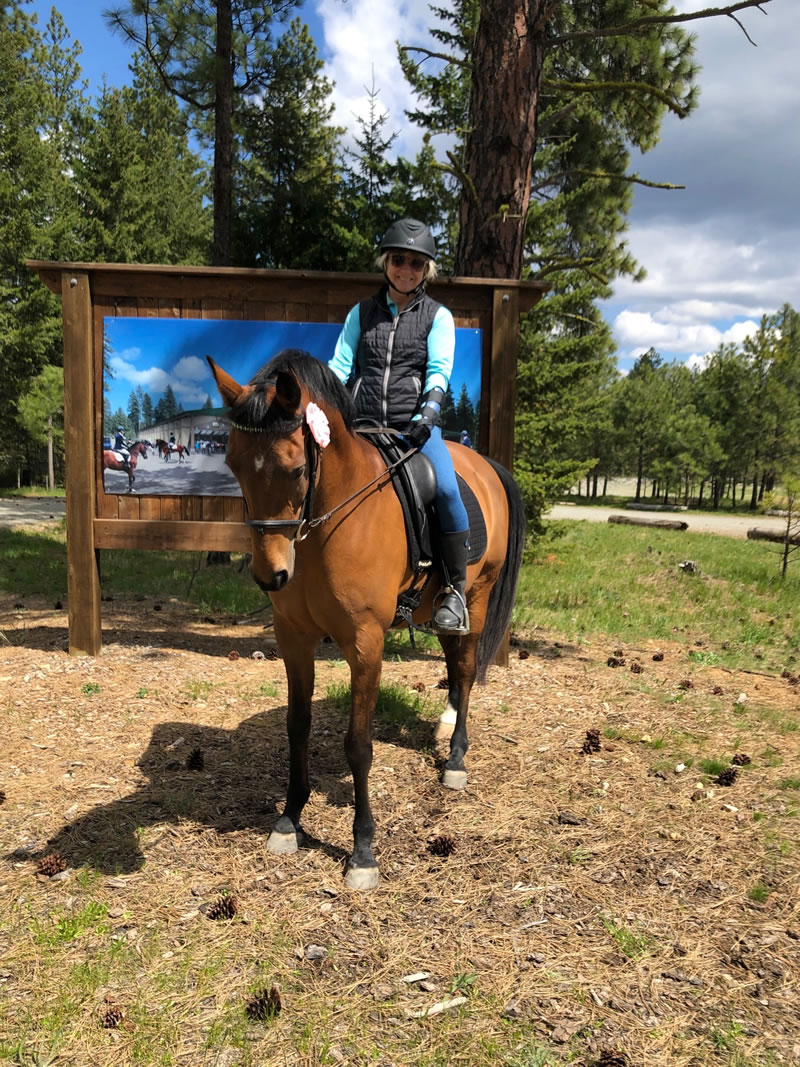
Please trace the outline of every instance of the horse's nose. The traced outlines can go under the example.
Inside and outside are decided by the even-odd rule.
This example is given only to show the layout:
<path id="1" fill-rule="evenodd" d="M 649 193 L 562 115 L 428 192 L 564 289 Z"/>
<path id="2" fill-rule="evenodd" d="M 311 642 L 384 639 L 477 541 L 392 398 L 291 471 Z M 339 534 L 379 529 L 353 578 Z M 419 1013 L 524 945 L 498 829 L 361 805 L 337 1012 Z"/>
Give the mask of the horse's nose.
<path id="1" fill-rule="evenodd" d="M 276 572 L 268 582 L 253 574 L 254 579 L 260 588 L 265 592 L 277 591 L 283 588 L 287 583 L 290 577 L 288 571 L 284 569 Z"/>

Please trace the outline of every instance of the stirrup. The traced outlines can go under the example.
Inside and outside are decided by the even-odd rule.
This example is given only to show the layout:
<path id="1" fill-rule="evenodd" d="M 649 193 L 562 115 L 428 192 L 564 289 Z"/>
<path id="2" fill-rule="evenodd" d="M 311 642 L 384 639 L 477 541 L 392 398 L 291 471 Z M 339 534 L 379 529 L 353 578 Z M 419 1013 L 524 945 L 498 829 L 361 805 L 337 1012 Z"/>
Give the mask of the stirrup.
<path id="1" fill-rule="evenodd" d="M 468 610 L 464 596 L 454 587 L 449 585 L 442 588 L 434 599 L 434 609 L 432 624 L 435 633 L 446 635 L 461 634 L 466 634 L 470 633 L 470 627 Z M 435 606 L 437 601 L 448 595 L 453 595 L 460 601 L 463 611 L 462 619 L 459 625 L 452 627 L 447 627 L 436 623 L 436 615 L 438 611 Z"/>

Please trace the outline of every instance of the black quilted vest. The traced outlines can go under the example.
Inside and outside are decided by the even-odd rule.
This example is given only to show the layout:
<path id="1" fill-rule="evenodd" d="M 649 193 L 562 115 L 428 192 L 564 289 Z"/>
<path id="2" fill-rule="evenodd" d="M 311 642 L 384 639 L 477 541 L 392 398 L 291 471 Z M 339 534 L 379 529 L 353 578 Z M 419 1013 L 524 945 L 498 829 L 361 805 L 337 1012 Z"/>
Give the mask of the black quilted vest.
<path id="1" fill-rule="evenodd" d="M 387 303 L 386 285 L 377 295 L 363 300 L 359 306 L 361 333 L 356 354 L 353 379 L 350 386 L 358 417 L 403 431 L 418 408 L 426 376 L 427 360 L 427 339 L 436 314 L 441 305 L 423 293 L 395 318 Z"/>

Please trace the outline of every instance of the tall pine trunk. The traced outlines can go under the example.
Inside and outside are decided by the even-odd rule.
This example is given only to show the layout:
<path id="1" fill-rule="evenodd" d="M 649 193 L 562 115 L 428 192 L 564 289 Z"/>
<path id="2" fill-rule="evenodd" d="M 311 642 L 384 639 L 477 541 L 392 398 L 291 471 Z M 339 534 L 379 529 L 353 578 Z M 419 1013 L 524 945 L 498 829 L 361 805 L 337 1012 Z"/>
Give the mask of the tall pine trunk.
<path id="1" fill-rule="evenodd" d="M 484 0 L 471 58 L 471 129 L 466 143 L 460 203 L 460 228 L 454 266 L 455 275 L 519 279 L 522 273 L 526 218 L 530 200 L 532 167 L 536 141 L 536 116 L 544 58 L 545 26 L 554 6 L 547 0 Z"/>
<path id="2" fill-rule="evenodd" d="M 232 181 L 233 155 L 233 30 L 231 0 L 217 0 L 216 41 L 214 179 L 213 230 L 213 265 L 218 266 L 228 266 L 231 260 Z"/>

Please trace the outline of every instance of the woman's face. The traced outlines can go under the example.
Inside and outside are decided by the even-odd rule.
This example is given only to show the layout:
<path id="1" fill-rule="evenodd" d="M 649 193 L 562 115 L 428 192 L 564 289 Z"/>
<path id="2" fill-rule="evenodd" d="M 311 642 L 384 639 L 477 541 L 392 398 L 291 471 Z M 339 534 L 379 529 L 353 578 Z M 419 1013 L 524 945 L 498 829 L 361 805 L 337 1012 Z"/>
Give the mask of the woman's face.
<path id="1" fill-rule="evenodd" d="M 418 254 L 395 251 L 389 251 L 386 261 L 386 274 L 392 288 L 401 293 L 406 293 L 415 289 L 422 281 L 427 260 Z"/>

